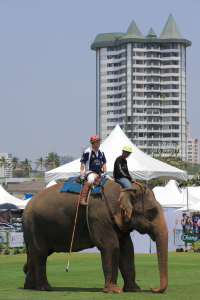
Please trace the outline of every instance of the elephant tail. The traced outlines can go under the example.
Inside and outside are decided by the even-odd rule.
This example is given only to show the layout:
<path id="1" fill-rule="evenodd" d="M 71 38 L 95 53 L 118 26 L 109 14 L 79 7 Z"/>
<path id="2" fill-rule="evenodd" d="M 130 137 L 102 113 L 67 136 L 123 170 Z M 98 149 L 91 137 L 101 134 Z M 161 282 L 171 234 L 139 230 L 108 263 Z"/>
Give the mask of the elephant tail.
<path id="1" fill-rule="evenodd" d="M 27 255 L 27 261 L 23 267 L 23 271 L 26 275 L 28 272 L 28 259 L 29 253 L 28 248 L 28 244 L 25 238 L 26 251 Z"/>

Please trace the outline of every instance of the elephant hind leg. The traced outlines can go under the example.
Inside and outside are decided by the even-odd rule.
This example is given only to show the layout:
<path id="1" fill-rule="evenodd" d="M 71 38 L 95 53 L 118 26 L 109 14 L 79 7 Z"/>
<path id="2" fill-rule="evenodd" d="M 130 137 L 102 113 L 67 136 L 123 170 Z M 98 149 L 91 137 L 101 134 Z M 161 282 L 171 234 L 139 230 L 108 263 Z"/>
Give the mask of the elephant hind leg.
<path id="1" fill-rule="evenodd" d="M 52 289 L 50 284 L 48 282 L 46 274 L 46 268 L 47 256 L 37 256 L 35 257 L 36 279 L 36 289 L 42 291 L 50 291 Z"/>
<path id="2" fill-rule="evenodd" d="M 28 261 L 26 265 L 25 263 L 24 269 L 24 273 L 26 270 L 26 279 L 24 284 L 24 288 L 27 289 L 36 289 L 36 276 L 35 265 L 35 261 L 34 257 L 32 253 L 29 248 L 28 254 L 27 252 L 28 257 Z"/>

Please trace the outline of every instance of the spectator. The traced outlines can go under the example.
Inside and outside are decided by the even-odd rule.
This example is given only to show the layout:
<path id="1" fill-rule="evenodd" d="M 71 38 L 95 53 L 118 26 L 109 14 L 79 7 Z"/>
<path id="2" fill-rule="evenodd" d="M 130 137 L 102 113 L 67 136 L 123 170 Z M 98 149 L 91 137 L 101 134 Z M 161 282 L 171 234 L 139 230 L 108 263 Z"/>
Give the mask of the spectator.
<path id="1" fill-rule="evenodd" d="M 188 217 L 186 213 L 183 213 L 183 219 L 181 220 L 182 228 L 182 232 L 183 234 L 188 233 L 190 233 L 191 227 L 193 224 L 193 223 L 189 216 Z M 188 252 L 188 249 L 187 242 L 185 242 L 185 252 Z M 195 243 L 192 243 L 194 250 L 194 252 L 196 252 L 196 248 L 194 244 Z"/>

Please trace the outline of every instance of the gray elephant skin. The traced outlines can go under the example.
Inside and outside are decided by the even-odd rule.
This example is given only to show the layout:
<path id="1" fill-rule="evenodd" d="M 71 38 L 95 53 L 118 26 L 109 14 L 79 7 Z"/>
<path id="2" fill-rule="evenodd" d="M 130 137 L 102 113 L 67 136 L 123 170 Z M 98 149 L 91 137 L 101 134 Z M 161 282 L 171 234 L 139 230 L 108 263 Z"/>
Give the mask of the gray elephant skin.
<path id="1" fill-rule="evenodd" d="M 73 253 L 96 246 L 101 251 L 102 264 L 105 280 L 105 285 L 102 292 L 109 293 L 136 292 L 142 291 L 135 281 L 134 250 L 132 241 L 129 234 L 124 235 L 124 226 L 121 216 L 121 211 L 124 210 L 125 214 L 126 229 L 131 231 L 135 230 L 142 234 L 147 233 L 156 244 L 157 248 L 158 263 L 160 275 L 160 288 L 151 287 L 151 290 L 156 293 L 161 293 L 166 290 L 168 283 L 168 230 L 161 205 L 157 202 L 150 188 L 146 185 L 146 191 L 143 195 L 143 189 L 135 183 L 132 184 L 132 189 L 125 189 L 120 192 L 120 185 L 109 179 L 104 186 L 104 191 L 121 232 L 112 224 L 110 217 L 104 198 L 99 195 L 91 195 L 89 200 L 88 215 L 90 234 L 88 229 L 86 217 L 86 207 L 80 206 L 79 210 L 73 247 Z M 61 183 L 36 194 L 29 202 L 24 211 L 22 220 L 25 238 L 27 245 L 27 262 L 24 267 L 26 275 L 24 289 L 36 289 L 42 291 L 47 291 L 52 289 L 48 282 L 46 274 L 46 263 L 48 256 L 55 252 L 69 252 L 78 198 L 78 194 L 70 193 L 60 193 Z M 117 284 L 118 272 L 119 269 L 124 281 L 123 291 Z"/>

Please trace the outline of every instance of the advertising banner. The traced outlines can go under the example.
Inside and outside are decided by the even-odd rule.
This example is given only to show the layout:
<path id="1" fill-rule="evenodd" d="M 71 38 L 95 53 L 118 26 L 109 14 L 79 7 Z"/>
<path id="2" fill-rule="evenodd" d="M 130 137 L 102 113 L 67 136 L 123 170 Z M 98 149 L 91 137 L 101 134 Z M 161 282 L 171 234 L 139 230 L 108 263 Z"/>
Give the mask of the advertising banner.
<path id="1" fill-rule="evenodd" d="M 10 245 L 11 249 L 13 247 L 23 247 L 23 232 L 10 232 Z"/>

